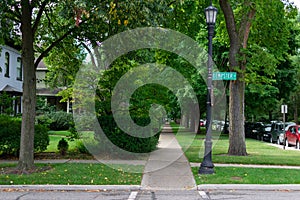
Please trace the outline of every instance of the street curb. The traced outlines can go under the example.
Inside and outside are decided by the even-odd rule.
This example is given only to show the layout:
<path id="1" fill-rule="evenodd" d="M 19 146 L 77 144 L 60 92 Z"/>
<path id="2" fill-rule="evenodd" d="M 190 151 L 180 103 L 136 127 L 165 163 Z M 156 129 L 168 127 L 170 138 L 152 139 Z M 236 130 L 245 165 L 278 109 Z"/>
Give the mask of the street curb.
<path id="1" fill-rule="evenodd" d="M 201 191 L 206 190 L 246 190 L 265 191 L 300 191 L 300 184 L 272 184 L 268 185 L 252 184 L 205 184 L 203 185 L 199 185 L 197 186 L 197 190 Z"/>
<path id="2" fill-rule="evenodd" d="M 204 185 L 199 185 L 195 187 L 186 189 L 187 188 L 154 188 L 144 187 L 140 185 L 0 185 L 0 190 L 12 191 L 16 190 L 27 191 L 83 191 L 92 191 L 96 192 L 105 191 L 138 191 L 157 190 L 155 191 L 164 190 L 175 190 L 182 191 L 195 190 L 200 191 L 223 190 L 239 190 L 270 191 L 300 191 L 300 185 L 294 184 L 275 184 L 271 185 L 249 184 L 202 184 Z"/>
<path id="3" fill-rule="evenodd" d="M 180 191 L 197 191 L 198 189 L 198 187 L 197 186 L 189 188 L 179 188 L 173 187 L 175 188 L 169 187 L 155 187 L 141 186 L 140 190 L 143 191 L 175 191 L 173 190 Z"/>
<path id="4" fill-rule="evenodd" d="M 226 164 L 214 163 L 214 166 L 219 167 L 225 167 L 248 168 L 261 168 L 278 169 L 300 169 L 300 166 L 296 166 L 280 165 L 267 165 L 251 164 Z M 202 164 L 200 163 L 196 163 L 192 162 L 190 163 L 191 167 L 198 167 Z"/>
<path id="5" fill-rule="evenodd" d="M 142 186 L 138 185 L 0 185 L 0 190 L 18 190 L 35 191 L 39 190 L 50 191 L 113 191 L 117 190 L 122 191 L 133 191 L 140 190 Z"/>

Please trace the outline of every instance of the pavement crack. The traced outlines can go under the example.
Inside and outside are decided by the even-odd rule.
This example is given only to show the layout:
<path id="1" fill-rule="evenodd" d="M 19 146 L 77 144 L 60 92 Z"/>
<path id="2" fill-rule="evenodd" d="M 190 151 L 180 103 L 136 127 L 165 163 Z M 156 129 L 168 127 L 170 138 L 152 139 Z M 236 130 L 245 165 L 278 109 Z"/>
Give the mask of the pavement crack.
<path id="1" fill-rule="evenodd" d="M 23 194 L 16 198 L 16 200 L 19 200 L 23 197 L 31 193 L 29 192 L 24 194 Z"/>

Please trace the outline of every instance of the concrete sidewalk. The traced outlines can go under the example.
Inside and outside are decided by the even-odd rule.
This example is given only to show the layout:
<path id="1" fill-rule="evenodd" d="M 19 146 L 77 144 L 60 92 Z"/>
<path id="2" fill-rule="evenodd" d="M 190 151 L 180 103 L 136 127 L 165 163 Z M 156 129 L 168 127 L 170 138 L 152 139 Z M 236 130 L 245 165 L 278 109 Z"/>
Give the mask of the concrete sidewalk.
<path id="1" fill-rule="evenodd" d="M 144 172 L 141 185 L 145 189 L 192 189 L 196 187 L 196 183 L 193 176 L 190 165 L 172 131 L 170 125 L 166 125 L 163 129 L 160 137 L 158 146 L 158 150 L 151 152 L 150 156 L 145 166 Z"/>

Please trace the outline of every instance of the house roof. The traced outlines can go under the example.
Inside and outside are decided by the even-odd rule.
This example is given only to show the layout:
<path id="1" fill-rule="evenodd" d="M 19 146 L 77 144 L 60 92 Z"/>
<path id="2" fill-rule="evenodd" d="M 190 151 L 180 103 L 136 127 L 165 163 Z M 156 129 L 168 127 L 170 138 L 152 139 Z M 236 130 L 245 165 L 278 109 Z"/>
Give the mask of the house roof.
<path id="1" fill-rule="evenodd" d="M 61 89 L 57 89 L 41 88 L 37 88 L 37 95 L 44 96 L 56 96 L 59 91 L 61 91 Z"/>
<path id="2" fill-rule="evenodd" d="M 37 67 L 37 70 L 42 70 L 40 71 L 44 70 L 47 71 L 48 69 L 44 62 L 42 61 L 44 60 L 40 61 Z"/>
<path id="3" fill-rule="evenodd" d="M 22 91 L 12 86 L 7 84 L 7 85 L 3 87 L 0 91 L 11 92 L 17 92 L 22 93 Z"/>

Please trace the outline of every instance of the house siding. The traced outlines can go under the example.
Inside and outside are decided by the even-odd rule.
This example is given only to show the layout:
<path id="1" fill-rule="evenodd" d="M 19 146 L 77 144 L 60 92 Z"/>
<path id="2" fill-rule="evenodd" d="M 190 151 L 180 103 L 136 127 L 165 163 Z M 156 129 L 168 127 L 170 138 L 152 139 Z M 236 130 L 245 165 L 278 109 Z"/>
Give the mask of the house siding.
<path id="1" fill-rule="evenodd" d="M 1 67 L 0 76 L 0 91 L 2 91 L 6 88 L 5 87 L 9 86 L 22 93 L 23 89 L 22 90 L 23 82 L 23 77 L 20 79 L 18 79 L 18 75 L 19 73 L 18 68 L 17 70 L 19 64 L 18 61 L 18 57 L 20 60 L 21 56 L 21 53 L 16 50 L 10 47 L 6 46 L 0 46 L 1 50 L 0 59 L 0 69 Z M 5 54 L 8 53 L 9 55 L 9 77 L 7 77 L 5 76 L 6 70 L 6 61 Z"/>

